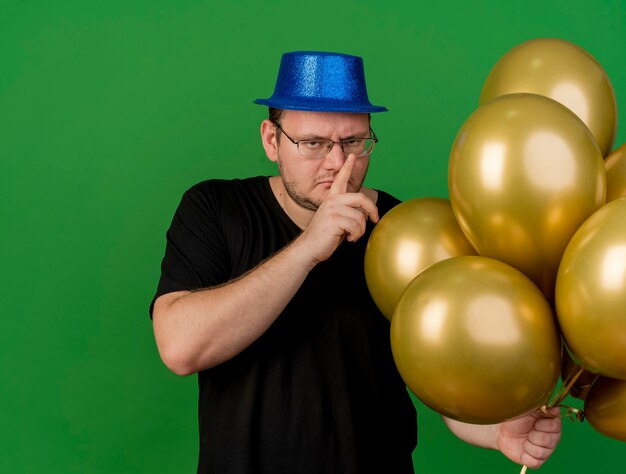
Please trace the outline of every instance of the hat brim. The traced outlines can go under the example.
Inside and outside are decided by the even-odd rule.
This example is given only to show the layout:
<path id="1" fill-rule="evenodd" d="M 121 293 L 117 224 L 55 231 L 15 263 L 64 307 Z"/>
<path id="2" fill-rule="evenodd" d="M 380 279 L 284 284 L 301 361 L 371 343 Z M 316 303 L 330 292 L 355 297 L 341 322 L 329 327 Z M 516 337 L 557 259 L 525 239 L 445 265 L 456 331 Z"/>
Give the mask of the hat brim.
<path id="1" fill-rule="evenodd" d="M 266 99 L 257 99 L 252 102 L 257 104 L 279 109 L 319 112 L 332 112 L 355 113 L 370 113 L 385 112 L 389 110 L 383 106 L 377 106 L 370 104 L 356 104 L 347 102 L 326 100 L 321 101 L 318 99 L 310 101 L 302 100 L 295 101 L 293 100 L 284 100 L 272 98 Z"/>

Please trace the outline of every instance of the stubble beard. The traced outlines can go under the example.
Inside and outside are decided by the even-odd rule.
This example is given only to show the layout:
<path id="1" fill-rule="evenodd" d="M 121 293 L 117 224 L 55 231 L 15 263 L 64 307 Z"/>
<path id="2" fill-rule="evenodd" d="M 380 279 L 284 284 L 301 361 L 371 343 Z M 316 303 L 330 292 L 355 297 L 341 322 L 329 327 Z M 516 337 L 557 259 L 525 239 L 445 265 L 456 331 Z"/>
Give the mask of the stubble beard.
<path id="1" fill-rule="evenodd" d="M 279 160 L 278 166 L 280 174 L 284 187 L 289 198 L 302 208 L 316 212 L 322 201 L 321 199 L 313 199 L 299 192 L 296 184 L 288 178 L 284 172 L 283 167 Z"/>

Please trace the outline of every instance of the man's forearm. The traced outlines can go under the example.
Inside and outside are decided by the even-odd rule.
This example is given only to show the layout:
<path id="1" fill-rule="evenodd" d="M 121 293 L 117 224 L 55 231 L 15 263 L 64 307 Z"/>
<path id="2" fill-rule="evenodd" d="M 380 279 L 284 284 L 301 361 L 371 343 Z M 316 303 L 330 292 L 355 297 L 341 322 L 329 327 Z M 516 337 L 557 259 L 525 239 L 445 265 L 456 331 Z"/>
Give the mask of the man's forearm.
<path id="1" fill-rule="evenodd" d="M 302 248 L 303 244 L 297 240 L 240 278 L 222 286 L 193 292 L 185 291 L 166 294 L 156 300 L 153 313 L 153 322 L 156 341 L 163 361 L 174 372 L 180 375 L 187 375 L 219 364 L 233 357 L 251 344 L 272 324 L 299 288 L 315 263 Z"/>
<path id="2" fill-rule="evenodd" d="M 477 425 L 464 423 L 450 419 L 444 416 L 443 419 L 445 423 L 452 433 L 464 441 L 476 446 L 491 449 L 497 449 L 498 425 Z"/>

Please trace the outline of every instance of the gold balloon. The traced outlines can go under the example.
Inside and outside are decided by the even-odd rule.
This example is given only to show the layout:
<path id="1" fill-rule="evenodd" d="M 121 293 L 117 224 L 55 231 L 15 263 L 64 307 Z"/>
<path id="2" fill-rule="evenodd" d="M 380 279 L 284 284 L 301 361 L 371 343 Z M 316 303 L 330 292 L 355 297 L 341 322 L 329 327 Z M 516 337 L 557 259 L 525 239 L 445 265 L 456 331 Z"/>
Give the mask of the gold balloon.
<path id="1" fill-rule="evenodd" d="M 588 127 L 596 139 L 604 157 L 609 153 L 615 138 L 617 118 L 617 110 L 615 94 L 610 81 L 604 69 L 587 51 L 572 43 L 561 39 L 541 38 L 525 42 L 511 49 L 495 64 L 484 83 L 480 99 L 480 105 L 494 98 L 510 93 L 527 92 L 546 96 L 558 101 L 574 112 Z"/>
<path id="2" fill-rule="evenodd" d="M 466 239 L 457 222 L 448 199 L 439 198 L 415 198 L 399 204 L 383 216 L 370 235 L 366 249 L 364 263 L 366 281 L 371 295 L 376 304 L 387 319 L 391 320 L 395 306 L 402 292 L 410 281 L 423 270 L 434 263 L 451 257 L 477 254 Z"/>
<path id="3" fill-rule="evenodd" d="M 607 202 L 626 196 L 626 144 L 623 144 L 608 156 L 605 161 L 605 166 L 607 177 Z"/>
<path id="4" fill-rule="evenodd" d="M 595 373 L 614 378 L 626 379 L 626 198 L 620 198 L 607 204 L 593 214 L 578 230 L 567 247 L 558 271 L 555 296 L 557 315 L 562 334 L 577 364 Z"/>
<path id="5" fill-rule="evenodd" d="M 454 257 L 434 264 L 410 282 L 399 300 L 391 322 L 391 347 L 398 371 L 409 388 L 421 401 L 439 413 L 463 422 L 483 424 L 496 423 L 519 416 L 536 409 L 547 402 L 558 380 L 561 361 L 561 344 L 550 306 L 538 288 L 520 272 L 502 262 L 481 256 Z"/>
<path id="6" fill-rule="evenodd" d="M 626 381 L 600 377 L 592 386 L 588 394 L 584 404 L 584 411 L 586 418 L 594 429 L 606 436 L 622 441 L 626 441 Z"/>
<path id="7" fill-rule="evenodd" d="M 553 293 L 555 277 L 562 254 L 569 240 L 583 221 L 605 202 L 606 175 L 600 150 L 586 126 L 568 109 L 552 99 L 534 94 L 512 94 L 497 98 L 477 109 L 462 126 L 452 147 L 449 165 L 449 188 L 452 207 L 462 229 L 479 254 L 506 262 L 524 273 L 551 299 Z"/>
<path id="8" fill-rule="evenodd" d="M 586 397 L 590 387 L 597 377 L 598 376 L 586 370 L 575 363 L 569 353 L 564 346 L 562 357 L 561 375 L 564 385 L 568 385 L 571 383 L 568 393 L 570 395 L 577 399 L 584 400 Z M 576 380 L 572 383 L 571 382 L 572 378 L 576 376 Z"/>

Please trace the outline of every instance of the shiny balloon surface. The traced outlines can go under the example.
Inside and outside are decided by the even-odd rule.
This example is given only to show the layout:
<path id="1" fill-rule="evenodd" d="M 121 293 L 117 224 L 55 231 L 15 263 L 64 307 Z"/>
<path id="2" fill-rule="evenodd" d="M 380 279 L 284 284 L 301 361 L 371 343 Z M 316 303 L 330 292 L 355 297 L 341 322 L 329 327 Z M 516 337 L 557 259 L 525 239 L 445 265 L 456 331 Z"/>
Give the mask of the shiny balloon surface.
<path id="1" fill-rule="evenodd" d="M 479 254 L 503 261 L 519 269 L 540 287 L 550 299 L 553 294 L 555 277 L 562 254 L 569 240 L 584 220 L 605 202 L 606 176 L 602 154 L 586 126 L 569 110 L 554 100 L 536 94 L 511 94 L 493 100 L 475 111 L 462 126 L 452 147 L 449 164 L 449 188 L 452 207 L 462 229 Z"/>
<path id="2" fill-rule="evenodd" d="M 475 255 L 475 251 L 462 232 L 453 213 L 449 200 L 441 198 L 416 198 L 401 203 L 386 213 L 373 230 L 367 244 L 364 262 L 365 275 L 370 294 L 381 311 L 387 319 L 391 320 L 395 306 L 402 292 L 410 281 L 423 270 L 432 264 L 454 256 Z"/>
<path id="3" fill-rule="evenodd" d="M 506 264 L 486 257 L 467 256 L 448 259 L 432 265 L 411 281 L 398 302 L 391 324 L 391 345 L 396 366 L 409 389 L 424 403 L 439 413 L 463 422 L 483 424 L 496 423 L 525 414 L 546 403 L 558 380 L 561 360 L 561 343 L 549 304 L 536 286 L 520 272 Z"/>
<path id="4" fill-rule="evenodd" d="M 623 144 L 615 150 L 606 158 L 605 163 L 607 178 L 607 194 L 606 201 L 608 202 L 622 197 L 626 197 L 626 144 Z"/>
<path id="5" fill-rule="evenodd" d="M 617 108 L 614 90 L 606 72 L 593 56 L 579 46 L 565 40 L 553 38 L 541 38 L 525 42 L 511 49 L 495 64 L 484 83 L 480 99 L 480 105 L 492 99 L 506 94 L 522 92 L 534 93 L 546 96 L 558 101 L 574 112 L 588 127 L 596 139 L 604 157 L 608 154 L 615 139 L 617 119 Z"/>
<path id="6" fill-rule="evenodd" d="M 600 377 L 592 386 L 585 400 L 584 411 L 586 418 L 592 427 L 603 435 L 622 441 L 626 441 L 626 381 Z"/>
<path id="7" fill-rule="evenodd" d="M 605 205 L 591 216 L 578 230 L 567 247 L 558 271 L 555 296 L 557 315 L 562 334 L 576 363 L 593 372 L 612 378 L 626 379 L 626 198 L 620 198 Z"/>

